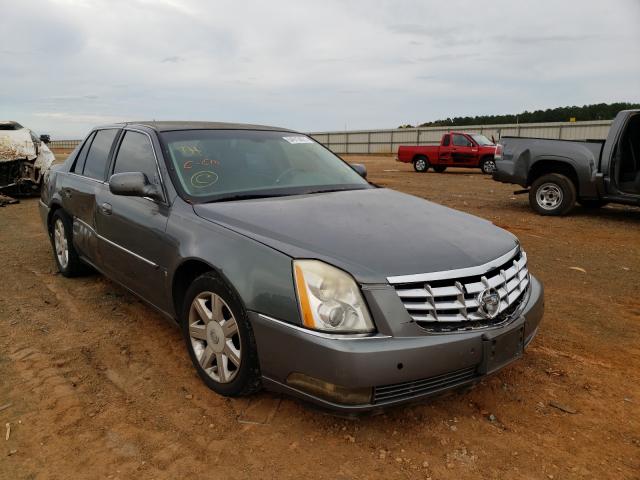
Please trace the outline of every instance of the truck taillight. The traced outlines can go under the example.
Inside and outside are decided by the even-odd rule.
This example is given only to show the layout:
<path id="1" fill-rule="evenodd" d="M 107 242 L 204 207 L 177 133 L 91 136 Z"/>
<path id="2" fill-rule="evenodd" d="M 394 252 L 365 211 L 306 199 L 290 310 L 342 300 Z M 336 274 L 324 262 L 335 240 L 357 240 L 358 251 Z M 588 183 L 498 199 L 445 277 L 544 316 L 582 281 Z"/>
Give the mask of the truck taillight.
<path id="1" fill-rule="evenodd" d="M 494 160 L 500 160 L 502 159 L 503 149 L 503 145 L 497 143 L 494 155 Z"/>

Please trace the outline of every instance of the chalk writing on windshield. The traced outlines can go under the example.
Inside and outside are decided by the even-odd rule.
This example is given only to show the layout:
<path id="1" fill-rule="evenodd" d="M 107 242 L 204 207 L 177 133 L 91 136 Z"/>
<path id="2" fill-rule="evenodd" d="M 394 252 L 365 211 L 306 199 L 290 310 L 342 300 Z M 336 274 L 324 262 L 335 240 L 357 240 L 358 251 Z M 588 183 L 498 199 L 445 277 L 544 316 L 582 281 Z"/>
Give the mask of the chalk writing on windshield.
<path id="1" fill-rule="evenodd" d="M 183 170 L 187 170 L 191 169 L 194 165 L 209 166 L 220 166 L 220 161 L 213 159 L 204 158 L 200 160 L 185 160 L 183 163 Z"/>
<path id="2" fill-rule="evenodd" d="M 201 156 L 203 155 L 201 150 L 199 146 L 195 145 L 181 145 L 177 146 L 177 148 L 183 155 L 188 156 L 194 156 L 198 155 Z"/>
<path id="3" fill-rule="evenodd" d="M 219 176 L 215 172 L 209 171 L 201 171 L 196 173 L 191 177 L 190 181 L 191 185 L 195 188 L 204 188 L 210 186 L 214 184 L 219 180 Z"/>

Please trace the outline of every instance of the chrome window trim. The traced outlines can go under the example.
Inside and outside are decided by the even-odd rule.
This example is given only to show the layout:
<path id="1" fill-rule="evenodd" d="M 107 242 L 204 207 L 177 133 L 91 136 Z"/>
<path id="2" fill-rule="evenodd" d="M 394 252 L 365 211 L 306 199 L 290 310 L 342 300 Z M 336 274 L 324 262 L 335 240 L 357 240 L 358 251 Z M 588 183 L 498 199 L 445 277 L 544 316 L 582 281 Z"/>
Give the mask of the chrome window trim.
<path id="1" fill-rule="evenodd" d="M 79 174 L 78 174 L 74 172 L 63 172 L 63 173 L 85 179 L 89 180 L 96 183 L 103 184 L 103 185 L 109 183 L 104 181 L 103 181 Z"/>
<path id="2" fill-rule="evenodd" d="M 393 285 L 398 284 L 420 282 L 427 282 L 437 280 L 445 280 L 457 278 L 461 278 L 471 276 L 482 275 L 502 265 L 517 255 L 520 249 L 519 244 L 507 253 L 494 260 L 478 266 L 459 269 L 434 272 L 387 277 L 387 281 Z"/>
<path id="3" fill-rule="evenodd" d="M 269 316 L 260 313 L 256 313 L 261 319 L 281 325 L 303 333 L 322 338 L 338 340 L 369 340 L 391 338 L 389 335 L 374 334 L 366 333 L 348 333 L 342 334 L 330 333 L 313 330 L 279 320 Z"/>
<path id="4" fill-rule="evenodd" d="M 126 248 L 116 243 L 97 233 L 95 229 L 84 221 L 76 217 L 75 216 L 74 220 L 82 224 L 87 228 L 92 231 L 95 236 L 99 239 L 106 242 L 111 245 L 125 252 L 146 263 L 155 268 L 159 267 L 157 264 Z"/>

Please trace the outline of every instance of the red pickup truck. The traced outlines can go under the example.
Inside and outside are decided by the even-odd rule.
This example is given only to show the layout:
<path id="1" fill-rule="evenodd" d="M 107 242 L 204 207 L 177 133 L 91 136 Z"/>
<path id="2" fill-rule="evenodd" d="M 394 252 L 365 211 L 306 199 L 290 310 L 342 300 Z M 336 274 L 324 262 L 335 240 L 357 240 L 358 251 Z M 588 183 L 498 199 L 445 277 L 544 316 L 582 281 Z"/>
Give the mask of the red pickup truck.
<path id="1" fill-rule="evenodd" d="M 439 173 L 443 172 L 449 167 L 481 168 L 484 174 L 491 174 L 495 169 L 494 157 L 496 146 L 493 142 L 483 135 L 458 132 L 451 132 L 443 135 L 439 146 L 400 146 L 398 150 L 397 162 L 412 163 L 416 172 L 425 172 L 430 168 Z"/>

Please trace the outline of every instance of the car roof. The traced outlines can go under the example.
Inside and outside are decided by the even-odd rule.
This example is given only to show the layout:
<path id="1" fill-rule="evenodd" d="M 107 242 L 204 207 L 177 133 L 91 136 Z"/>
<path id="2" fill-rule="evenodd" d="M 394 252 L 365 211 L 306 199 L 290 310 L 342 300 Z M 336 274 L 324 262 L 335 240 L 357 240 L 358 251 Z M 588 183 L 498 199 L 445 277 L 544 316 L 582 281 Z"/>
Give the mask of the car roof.
<path id="1" fill-rule="evenodd" d="M 142 126 L 150 128 L 160 132 L 183 130 L 195 130 L 199 129 L 204 130 L 258 130 L 281 131 L 297 133 L 295 131 L 285 128 L 271 126 L 235 123 L 196 121 L 135 121 L 133 122 L 126 122 L 115 124 L 119 126 Z"/>

